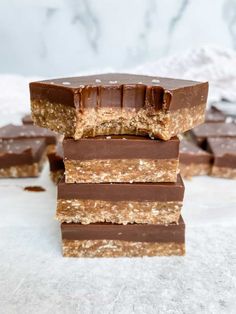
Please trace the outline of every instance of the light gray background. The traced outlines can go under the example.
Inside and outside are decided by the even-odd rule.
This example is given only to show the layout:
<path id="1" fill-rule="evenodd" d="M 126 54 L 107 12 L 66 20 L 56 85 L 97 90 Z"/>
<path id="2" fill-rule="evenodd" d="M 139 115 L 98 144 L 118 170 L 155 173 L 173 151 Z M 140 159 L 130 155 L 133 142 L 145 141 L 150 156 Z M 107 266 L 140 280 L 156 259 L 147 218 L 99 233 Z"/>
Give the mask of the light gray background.
<path id="1" fill-rule="evenodd" d="M 156 60 L 157 58 L 205 45 L 215 45 L 226 48 L 236 48 L 236 0 L 121 0 L 42 0 L 38 1 L 30 0 L 0 0 L 0 37 L 1 41 L 0 56 L 0 73 L 16 73 L 27 75 L 55 76 L 97 69 L 112 68 L 118 70 L 129 67 L 133 67 L 141 63 Z"/>

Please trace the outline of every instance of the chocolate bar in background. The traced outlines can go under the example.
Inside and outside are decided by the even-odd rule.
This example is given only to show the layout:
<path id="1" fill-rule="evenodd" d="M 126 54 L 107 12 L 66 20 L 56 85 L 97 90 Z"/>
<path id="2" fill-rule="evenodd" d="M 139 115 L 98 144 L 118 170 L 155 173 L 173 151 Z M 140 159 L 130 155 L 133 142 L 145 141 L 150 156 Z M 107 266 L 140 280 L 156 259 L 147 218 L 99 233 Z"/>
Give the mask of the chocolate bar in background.
<path id="1" fill-rule="evenodd" d="M 213 165 L 211 173 L 212 176 L 225 178 L 236 179 L 236 137 L 234 138 L 211 138 L 207 139 L 208 149 L 208 150 L 212 152 L 214 159 Z"/>
<path id="2" fill-rule="evenodd" d="M 180 169 L 181 176 L 184 178 L 189 179 L 194 176 L 208 175 L 210 173 L 212 165 L 212 155 L 199 147 L 196 144 L 185 139 L 183 139 L 180 143 L 180 157 L 179 161 Z"/>
<path id="3" fill-rule="evenodd" d="M 98 223 L 86 225 L 70 223 L 62 223 L 61 226 L 63 256 L 68 257 L 131 257 L 154 256 L 163 256 L 178 255 L 180 256 L 185 254 L 185 225 L 181 216 L 178 223 L 174 223 L 167 226 L 163 225 L 143 224 L 133 224 L 123 225 L 108 223 Z"/>
<path id="4" fill-rule="evenodd" d="M 44 139 L 28 139 L 18 139 L 0 140 L 0 178 L 4 178 L 9 177 L 13 178 L 30 177 L 37 177 L 40 173 L 42 169 L 44 163 L 46 159 L 46 145 Z"/>
<path id="5" fill-rule="evenodd" d="M 226 115 L 220 110 L 215 106 L 213 104 L 206 112 L 205 118 L 205 122 L 207 123 L 211 123 L 224 122 L 226 121 Z"/>
<path id="6" fill-rule="evenodd" d="M 29 114 L 25 115 L 22 119 L 22 123 L 25 125 L 33 125 L 33 122 L 31 114 Z"/>
<path id="7" fill-rule="evenodd" d="M 93 137 L 99 135 L 123 134 L 138 135 L 148 135 L 152 137 L 168 140 L 172 137 L 184 132 L 204 122 L 205 113 L 208 91 L 208 83 L 149 76 L 112 73 L 114 74 L 106 74 L 49 80 L 30 83 L 30 90 L 32 117 L 35 124 L 55 131 L 77 140 L 83 137 Z"/>
<path id="8" fill-rule="evenodd" d="M 184 184 L 179 174 L 176 183 L 88 183 L 65 183 L 63 178 L 58 185 L 57 210 L 56 217 L 61 222 L 70 222 L 86 224 L 100 222 L 108 222 L 121 224 L 136 223 L 167 224 L 178 221 L 183 203 L 184 191 Z"/>
<path id="9" fill-rule="evenodd" d="M 60 181 L 64 174 L 65 169 L 63 159 L 63 152 L 62 143 L 59 141 L 57 144 L 55 152 L 48 154 L 49 167 L 50 171 L 50 176 L 53 182 L 56 184 Z"/>
<path id="10" fill-rule="evenodd" d="M 49 130 L 44 129 L 33 125 L 17 125 L 9 124 L 0 128 L 0 139 L 5 140 L 14 139 L 12 140 L 19 139 L 44 139 L 47 147 L 47 153 L 49 154 L 55 152 L 55 151 L 57 140 L 55 133 Z"/>
<path id="11" fill-rule="evenodd" d="M 63 144 L 64 149 L 65 177 L 66 183 L 90 183 L 113 182 L 121 182 L 125 183 L 130 182 L 176 182 L 177 177 L 179 160 L 179 140 L 176 136 L 168 141 L 157 140 L 153 140 L 148 137 L 146 137 L 123 135 L 125 136 L 100 136 L 93 138 L 85 138 L 78 140 L 68 139 L 64 139 Z"/>
<path id="12" fill-rule="evenodd" d="M 207 147 L 207 138 L 216 137 L 224 138 L 227 137 L 236 138 L 236 124 L 234 123 L 205 123 L 201 125 L 196 127 L 192 130 L 190 132 L 191 137 L 197 144 L 199 146 L 206 150 Z"/>

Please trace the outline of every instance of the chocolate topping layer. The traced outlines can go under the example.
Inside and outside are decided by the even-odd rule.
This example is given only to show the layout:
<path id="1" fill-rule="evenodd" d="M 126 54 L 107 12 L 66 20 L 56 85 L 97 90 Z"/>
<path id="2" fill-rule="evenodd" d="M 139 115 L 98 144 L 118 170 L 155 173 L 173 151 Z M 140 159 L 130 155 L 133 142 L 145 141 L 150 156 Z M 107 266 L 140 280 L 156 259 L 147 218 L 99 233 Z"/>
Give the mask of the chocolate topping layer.
<path id="1" fill-rule="evenodd" d="M 210 106 L 212 107 L 208 110 L 206 112 L 205 122 L 213 123 L 218 122 L 225 122 L 226 118 L 226 115 L 220 110 L 216 107 L 214 106 Z"/>
<path id="2" fill-rule="evenodd" d="M 50 171 L 64 170 L 63 154 L 62 143 L 60 142 L 58 142 L 56 147 L 56 151 L 53 153 L 48 154 L 48 156 Z"/>
<path id="3" fill-rule="evenodd" d="M 49 130 L 45 129 L 32 125 L 17 125 L 9 124 L 5 126 L 0 128 L 0 139 L 6 140 L 7 139 L 24 139 L 28 138 L 37 139 L 45 139 L 46 144 L 48 145 L 52 144 L 56 144 L 56 137 L 55 133 Z"/>
<path id="4" fill-rule="evenodd" d="M 63 143 L 65 159 L 80 160 L 103 159 L 173 159 L 177 159 L 179 156 L 179 140 L 176 136 L 168 141 L 157 140 L 153 140 L 148 137 L 134 136 L 100 136 L 93 138 L 83 138 L 79 140 L 68 139 L 64 139 Z"/>
<path id="5" fill-rule="evenodd" d="M 197 142 L 198 143 L 204 147 L 205 147 L 206 143 L 206 139 L 212 137 L 235 137 L 236 139 L 236 124 L 232 123 L 206 123 L 196 127 L 192 130 L 190 131 L 192 136 Z"/>
<path id="6" fill-rule="evenodd" d="M 0 141 L 0 168 L 7 168 L 16 165 L 20 165 L 31 164 L 40 160 L 42 156 L 46 149 L 45 141 L 42 139 L 32 140 L 34 139 L 16 139 L 14 140 L 6 140 Z"/>
<path id="7" fill-rule="evenodd" d="M 85 225 L 72 223 L 62 223 L 61 225 L 62 239 L 73 240 L 95 240 L 99 239 L 116 240 L 130 241 L 139 242 L 167 242 L 184 243 L 185 239 L 185 225 L 181 216 L 178 224 L 173 223 L 167 226 L 163 225 L 143 224 L 132 224 L 124 225 L 120 224 L 102 223 L 98 223 Z"/>
<path id="8" fill-rule="evenodd" d="M 188 165 L 193 163 L 198 164 L 208 164 L 211 162 L 212 158 L 211 154 L 210 154 L 197 146 L 196 144 L 186 140 L 182 140 L 180 143 L 180 163 L 182 163 Z"/>
<path id="9" fill-rule="evenodd" d="M 208 138 L 207 141 L 209 150 L 213 153 L 214 157 L 214 166 L 222 167 L 235 168 L 236 168 L 236 138 Z"/>
<path id="10" fill-rule="evenodd" d="M 159 201 L 163 202 L 172 201 L 183 201 L 184 193 L 184 185 L 180 175 L 179 174 L 176 183 L 108 183 L 65 183 L 65 178 L 62 179 L 58 185 L 58 199 L 89 199 L 93 200 L 116 201 Z"/>
<path id="11" fill-rule="evenodd" d="M 46 100 L 51 103 L 62 104 L 78 108 L 81 112 L 87 108 L 98 108 L 105 107 L 124 108 L 126 107 L 138 109 L 143 108 L 158 110 L 175 110 L 181 108 L 194 106 L 206 103 L 208 91 L 208 82 L 203 83 L 199 82 L 150 76 L 113 73 L 115 74 L 105 74 L 57 79 L 48 80 L 30 83 L 30 88 L 31 100 Z"/>

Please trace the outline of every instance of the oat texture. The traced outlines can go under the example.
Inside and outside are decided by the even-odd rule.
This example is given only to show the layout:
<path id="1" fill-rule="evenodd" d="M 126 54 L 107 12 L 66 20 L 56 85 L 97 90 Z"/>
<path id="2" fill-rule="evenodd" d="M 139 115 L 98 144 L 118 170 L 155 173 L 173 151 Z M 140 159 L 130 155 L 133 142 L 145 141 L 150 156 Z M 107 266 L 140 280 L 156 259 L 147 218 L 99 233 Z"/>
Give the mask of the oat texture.
<path id="1" fill-rule="evenodd" d="M 185 247 L 184 243 L 165 242 L 134 242 L 115 240 L 68 240 L 64 239 L 62 242 L 62 246 L 63 256 L 68 257 L 132 257 L 155 256 L 169 256 L 173 255 L 180 256 L 185 254 Z"/>
<path id="2" fill-rule="evenodd" d="M 104 160 L 65 160 L 65 177 L 66 183 L 86 183 L 117 182 L 176 182 L 178 170 L 178 160 L 173 159 L 167 160 L 162 159 L 158 160 L 138 159 L 108 159 Z"/>
<path id="3" fill-rule="evenodd" d="M 178 222 L 182 206 L 182 202 L 149 202 L 123 201 L 117 202 L 97 200 L 84 200 L 74 199 L 70 200 L 58 199 L 56 217 L 61 222 L 65 222 L 70 223 L 70 222 L 86 224 L 98 222 L 108 222 L 120 224 L 135 223 L 165 224 L 169 224 L 173 222 Z"/>

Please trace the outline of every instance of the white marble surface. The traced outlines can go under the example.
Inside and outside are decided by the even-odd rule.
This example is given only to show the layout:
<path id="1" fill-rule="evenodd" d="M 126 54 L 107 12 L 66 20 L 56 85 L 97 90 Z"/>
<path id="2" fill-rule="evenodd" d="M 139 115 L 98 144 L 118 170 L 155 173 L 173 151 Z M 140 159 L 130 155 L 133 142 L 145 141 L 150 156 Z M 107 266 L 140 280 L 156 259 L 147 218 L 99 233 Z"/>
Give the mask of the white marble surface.
<path id="1" fill-rule="evenodd" d="M 197 48 L 204 45 L 214 45 L 236 49 L 236 19 L 235 15 L 236 5 L 236 0 L 145 0 L 43 0 L 39 1 L 29 0 L 0 0 L 0 35 L 1 39 L 0 60 L 0 73 L 17 73 L 25 75 L 60 76 L 78 72 L 111 67 L 118 70 L 129 67 L 133 67 L 145 62 L 158 60 L 157 58 L 178 53 L 190 48 Z"/>

